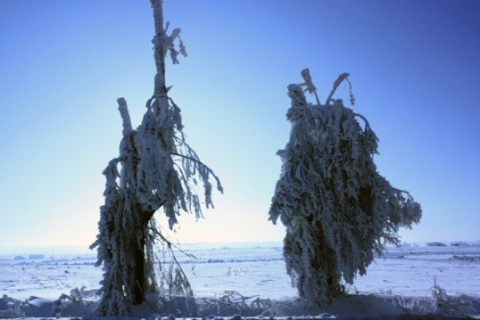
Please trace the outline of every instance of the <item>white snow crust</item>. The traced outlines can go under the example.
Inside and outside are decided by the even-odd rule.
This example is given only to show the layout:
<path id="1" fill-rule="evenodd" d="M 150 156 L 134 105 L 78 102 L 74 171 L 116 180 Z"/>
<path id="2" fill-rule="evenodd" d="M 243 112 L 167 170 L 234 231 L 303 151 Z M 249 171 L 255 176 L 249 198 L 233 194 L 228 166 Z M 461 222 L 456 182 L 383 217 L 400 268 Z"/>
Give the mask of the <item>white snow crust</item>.
<path id="1" fill-rule="evenodd" d="M 399 248 L 390 248 L 384 258 L 378 257 L 367 270 L 367 275 L 356 279 L 353 286 L 347 287 L 348 294 L 335 300 L 334 304 L 313 312 L 303 308 L 296 298 L 296 290 L 291 287 L 290 279 L 285 270 L 281 243 L 243 243 L 245 244 L 183 245 L 182 249 L 196 258 L 177 253 L 183 269 L 188 276 L 195 295 L 195 301 L 186 301 L 180 297 L 163 299 L 161 303 L 154 297 L 149 297 L 149 303 L 135 308 L 135 318 L 156 319 L 189 318 L 236 319 L 323 319 L 327 318 L 342 319 L 480 319 L 480 243 L 435 246 L 422 244 L 405 245 Z M 28 255 L 0 254 L 0 318 L 74 318 L 81 317 L 93 319 L 97 300 L 96 291 L 102 278 L 102 269 L 94 266 L 96 254 L 45 254 L 44 259 L 31 259 Z"/>

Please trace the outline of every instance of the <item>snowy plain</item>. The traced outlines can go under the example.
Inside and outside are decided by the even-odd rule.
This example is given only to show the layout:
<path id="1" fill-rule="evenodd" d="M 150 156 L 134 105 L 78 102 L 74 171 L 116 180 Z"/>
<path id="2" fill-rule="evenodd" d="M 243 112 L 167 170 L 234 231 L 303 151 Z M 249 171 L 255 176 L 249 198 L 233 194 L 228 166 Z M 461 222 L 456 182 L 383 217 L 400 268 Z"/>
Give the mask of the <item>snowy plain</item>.
<path id="1" fill-rule="evenodd" d="M 246 318 L 289 318 L 316 319 L 325 318 L 348 319 L 414 319 L 480 319 L 480 242 L 468 243 L 407 244 L 398 248 L 390 248 L 384 257 L 379 257 L 367 268 L 367 275 L 357 278 L 353 286 L 347 285 L 347 296 L 336 299 L 332 305 L 313 312 L 304 309 L 297 298 L 296 289 L 292 288 L 290 278 L 286 273 L 282 253 L 282 243 L 263 243 L 217 244 L 198 244 L 182 245 L 181 249 L 190 255 L 176 251 L 176 256 L 189 280 L 195 296 L 193 303 L 177 298 L 161 305 L 152 300 L 147 304 L 134 309 L 138 318 L 153 319 L 171 315 L 179 318 L 206 318 L 210 317 L 229 319 L 235 316 Z M 0 254 L 0 298 L 0 318 L 56 318 L 94 318 L 96 294 L 102 275 L 102 268 L 93 266 L 96 260 L 95 252 L 72 253 L 48 250 L 37 256 L 4 249 Z"/>

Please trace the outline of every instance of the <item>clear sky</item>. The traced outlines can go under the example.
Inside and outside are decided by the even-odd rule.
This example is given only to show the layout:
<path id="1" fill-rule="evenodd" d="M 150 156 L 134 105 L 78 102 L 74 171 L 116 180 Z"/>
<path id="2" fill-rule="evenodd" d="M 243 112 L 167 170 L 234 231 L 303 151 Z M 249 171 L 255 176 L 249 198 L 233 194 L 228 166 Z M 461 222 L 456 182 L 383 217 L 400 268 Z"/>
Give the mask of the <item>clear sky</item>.
<path id="1" fill-rule="evenodd" d="M 402 240 L 407 242 L 480 240 L 480 19 L 480 1 L 381 1 L 343 0 L 337 1 L 271 0 L 166 0 L 164 6 L 165 20 L 171 22 L 170 29 L 180 26 L 189 57 L 180 59 L 180 65 L 167 64 L 167 85 L 173 85 L 170 95 L 181 108 L 188 142 L 221 179 L 225 194 L 214 193 L 215 210 L 204 210 L 205 219 L 196 222 L 193 216 L 183 214 L 177 235 L 181 242 L 210 242 L 282 240 L 285 229 L 268 221 L 268 210 L 281 167 L 281 160 L 275 153 L 288 142 L 290 124 L 284 116 L 291 103 L 286 94 L 288 84 L 302 82 L 299 71 L 308 66 L 323 102 L 340 72 L 349 72 L 356 100 L 355 111 L 366 116 L 380 140 L 379 155 L 375 157 L 378 170 L 395 187 L 408 190 L 423 207 L 423 220 L 411 230 L 401 230 Z M 155 70 L 151 41 L 154 29 L 151 9 L 148 0 L 92 0 L 74 1 L 52 0 L 1 0 L 0 10 L 0 247 L 67 244 L 89 245 L 95 240 L 104 184 L 103 170 L 110 159 L 117 156 L 122 129 L 116 98 L 126 97 L 134 126 L 139 125 L 146 101 L 152 94 Z M 348 102 L 348 87 L 344 83 L 335 96 Z"/>

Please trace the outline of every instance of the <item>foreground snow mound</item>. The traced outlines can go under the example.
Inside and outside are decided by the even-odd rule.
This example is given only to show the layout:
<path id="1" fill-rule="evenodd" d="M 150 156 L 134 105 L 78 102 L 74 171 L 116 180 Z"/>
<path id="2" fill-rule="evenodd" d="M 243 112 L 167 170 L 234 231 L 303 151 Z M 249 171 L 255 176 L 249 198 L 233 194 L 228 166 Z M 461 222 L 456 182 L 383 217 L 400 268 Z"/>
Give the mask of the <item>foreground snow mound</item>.
<path id="1" fill-rule="evenodd" d="M 448 296 L 443 289 L 432 287 L 432 297 L 409 297 L 394 295 L 345 295 L 337 298 L 332 305 L 327 306 L 315 311 L 307 310 L 298 299 L 278 300 L 262 299 L 257 296 L 246 297 L 235 291 L 227 291 L 215 297 L 207 298 L 192 298 L 174 297 L 168 298 L 151 295 L 144 304 L 136 306 L 133 311 L 132 319 L 173 320 L 177 318 L 188 319 L 227 319 L 231 320 L 254 319 L 282 319 L 286 320 L 305 319 L 480 319 L 480 299 L 466 295 L 456 296 Z M 95 312 L 99 300 L 91 300 L 81 297 L 63 294 L 60 298 L 56 300 L 34 297 L 21 301 L 5 295 L 0 301 L 0 318 L 35 318 L 44 317 L 97 319 Z"/>

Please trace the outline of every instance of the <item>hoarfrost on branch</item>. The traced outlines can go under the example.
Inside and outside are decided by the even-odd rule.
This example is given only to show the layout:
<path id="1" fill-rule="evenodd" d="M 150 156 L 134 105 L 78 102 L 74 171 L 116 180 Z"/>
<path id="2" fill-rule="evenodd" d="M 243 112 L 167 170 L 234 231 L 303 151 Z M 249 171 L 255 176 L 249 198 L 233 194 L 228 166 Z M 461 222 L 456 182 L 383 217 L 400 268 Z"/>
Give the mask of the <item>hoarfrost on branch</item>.
<path id="1" fill-rule="evenodd" d="M 169 88 L 165 86 L 165 54 L 169 52 L 174 64 L 178 63 L 177 54 L 186 55 L 186 50 L 180 38 L 180 29 L 175 29 L 167 36 L 167 28 L 163 27 L 162 0 L 150 0 L 154 12 L 155 34 L 153 41 L 156 70 L 153 95 L 146 103 L 147 109 L 141 123 L 137 129 L 133 130 L 126 100 L 122 98 L 118 99 L 119 110 L 123 124 L 123 137 L 120 144 L 119 156 L 111 160 L 103 173 L 106 178 L 105 195 L 105 203 L 100 209 L 99 233 L 91 248 L 97 248 L 97 267 L 103 264 L 104 273 L 100 291 L 102 295 L 97 312 L 100 316 L 122 316 L 131 315 L 131 306 L 144 302 L 147 294 L 160 292 L 154 266 L 154 240 L 167 241 L 157 229 L 153 215 L 158 211 L 164 211 L 171 229 L 177 222 L 177 217 L 182 211 L 195 213 L 196 218 L 202 217 L 201 198 L 197 196 L 193 187 L 197 181 L 202 181 L 205 190 L 204 201 L 207 208 L 214 206 L 211 197 L 213 186 L 211 181 L 212 177 L 219 191 L 223 192 L 219 179 L 209 167 L 202 163 L 193 149 L 186 143 L 184 134 L 180 109 L 168 95 Z M 169 272 L 176 275 L 167 277 L 175 280 L 175 284 L 167 284 L 172 291 L 191 293 L 189 283 L 178 264 L 176 269 L 170 268 Z M 179 39 L 179 50 L 175 49 L 174 42 Z"/>
<path id="2" fill-rule="evenodd" d="M 315 308 L 331 302 L 333 298 L 344 291 L 342 281 L 353 283 L 356 274 L 365 275 L 367 267 L 377 255 L 382 254 L 387 243 L 399 245 L 398 231 L 401 226 L 409 228 L 421 219 L 421 208 L 408 192 L 394 188 L 377 171 L 373 158 L 377 150 L 378 140 L 365 117 L 344 106 L 342 99 L 333 99 L 333 95 L 342 81 L 348 81 L 350 88 L 350 103 L 354 103 L 351 84 L 348 80 L 349 73 L 341 74 L 334 83 L 325 105 L 321 105 L 309 72 L 306 68 L 301 73 L 305 83 L 288 85 L 288 95 L 291 100 L 291 106 L 287 113 L 287 118 L 292 124 L 290 139 L 285 148 L 277 153 L 283 162 L 281 175 L 277 183 L 269 212 L 269 219 L 275 224 L 279 218 L 287 228 L 284 243 L 284 256 L 288 272 L 302 299 L 308 307 Z M 308 103 L 304 92 L 315 94 L 317 104 Z M 362 119 L 363 127 L 356 119 Z"/>

